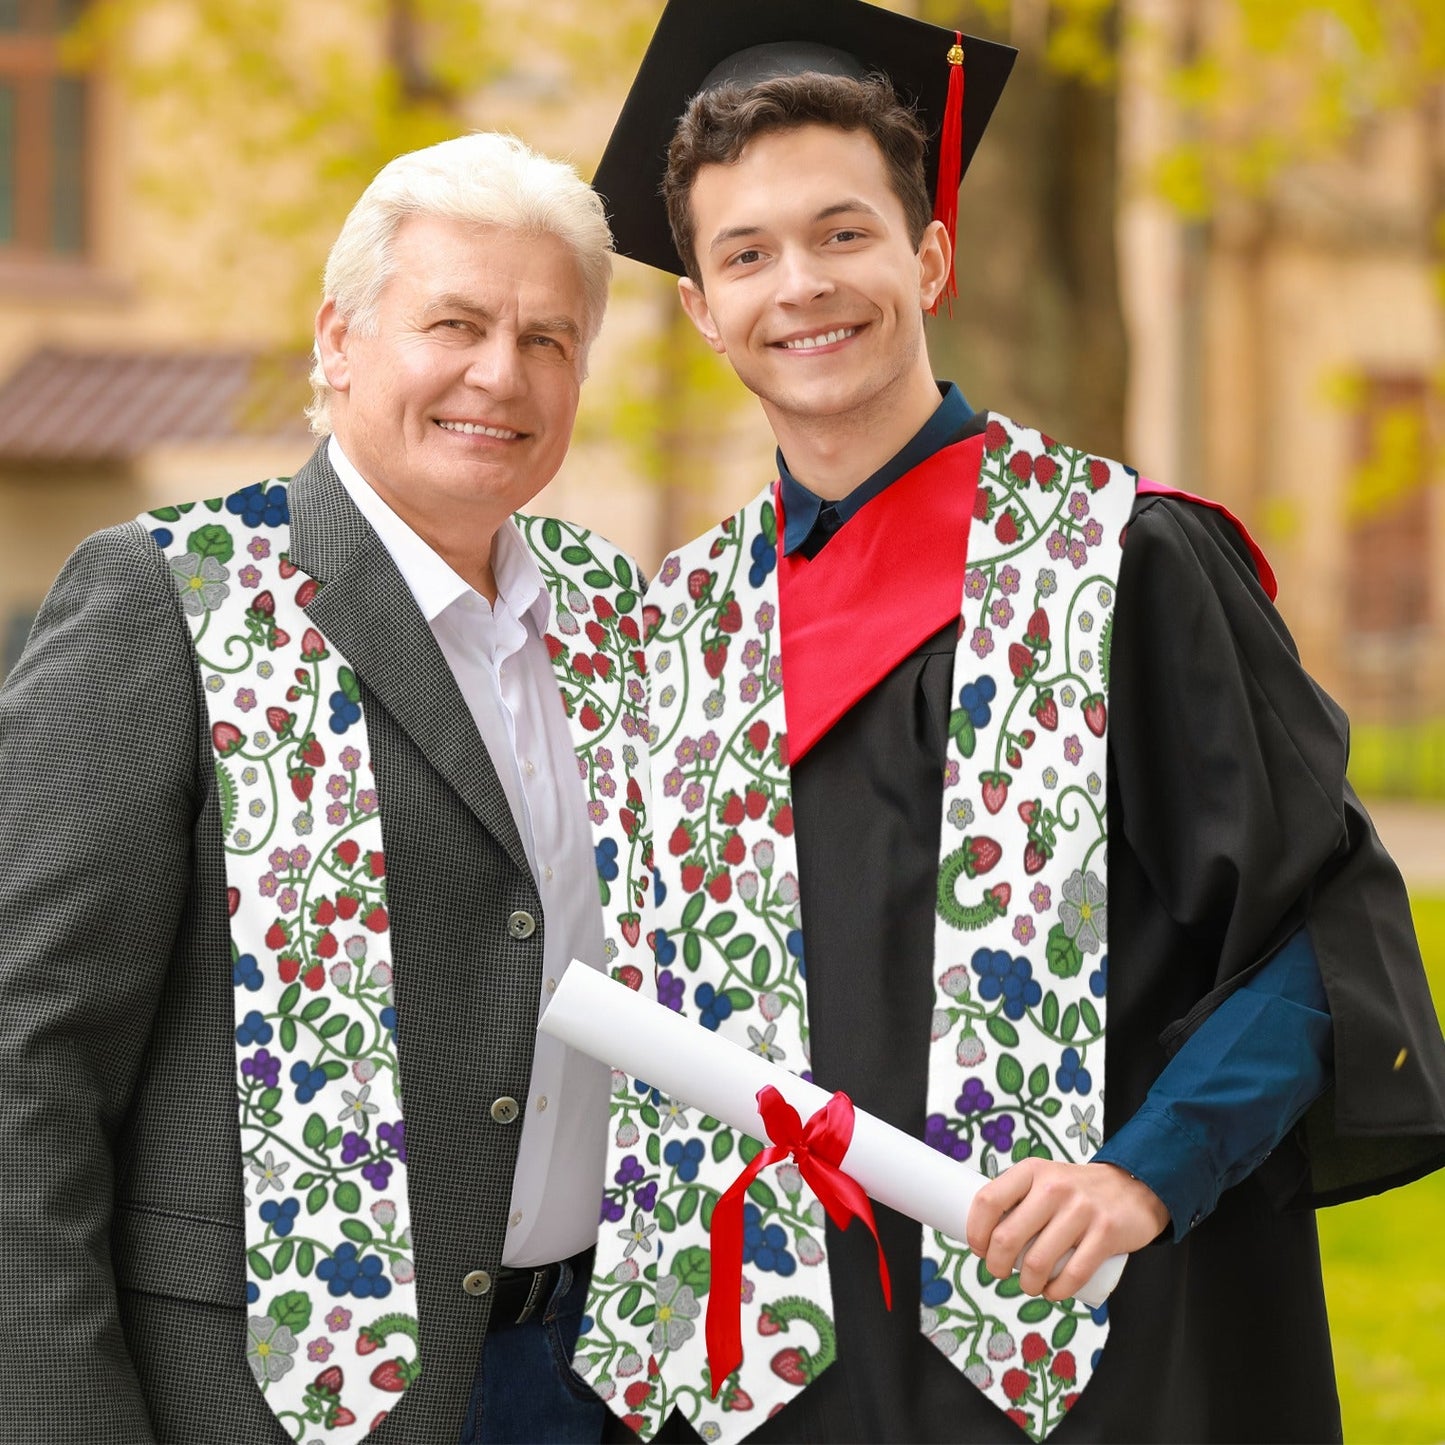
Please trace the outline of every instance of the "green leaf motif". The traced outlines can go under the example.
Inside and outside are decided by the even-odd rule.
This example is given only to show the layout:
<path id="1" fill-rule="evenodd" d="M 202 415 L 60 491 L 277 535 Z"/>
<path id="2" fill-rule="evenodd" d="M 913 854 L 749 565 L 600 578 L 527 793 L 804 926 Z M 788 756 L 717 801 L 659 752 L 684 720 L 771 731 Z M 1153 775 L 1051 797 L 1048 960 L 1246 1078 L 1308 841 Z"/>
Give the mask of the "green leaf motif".
<path id="1" fill-rule="evenodd" d="M 731 961 L 737 962 L 747 956 L 754 948 L 756 940 L 752 934 L 739 934 L 729 941 L 724 951 L 727 958 Z"/>
<path id="2" fill-rule="evenodd" d="M 1081 1012 L 1076 1004 L 1071 1003 L 1064 1012 L 1059 1035 L 1066 1041 L 1072 1041 L 1077 1034 Z"/>
<path id="3" fill-rule="evenodd" d="M 634 579 L 633 569 L 625 558 L 619 557 L 615 564 L 614 570 L 617 580 L 624 587 L 631 587 Z"/>
<path id="4" fill-rule="evenodd" d="M 999 1298 L 1017 1298 L 1022 1292 L 1022 1287 L 1018 1275 L 1012 1275 L 999 1281 L 995 1293 Z"/>
<path id="5" fill-rule="evenodd" d="M 364 1044 L 364 1030 L 360 1022 L 353 1022 L 347 1031 L 343 1046 L 343 1050 L 349 1058 L 356 1059 L 360 1057 Z"/>
<path id="6" fill-rule="evenodd" d="M 328 1011 L 331 1005 L 330 1000 L 324 997 L 320 997 L 310 1000 L 301 1011 L 300 1018 L 304 1021 L 308 1022 L 312 1021 Z"/>
<path id="7" fill-rule="evenodd" d="M 362 1198 L 360 1188 L 354 1181 L 346 1180 L 336 1186 L 334 1200 L 336 1207 L 346 1214 L 354 1214 L 360 1207 Z"/>
<path id="8" fill-rule="evenodd" d="M 685 906 L 681 918 L 681 928 L 688 929 L 694 927 L 701 915 L 705 906 L 705 895 L 699 892 L 693 895 Z"/>
<path id="9" fill-rule="evenodd" d="M 1030 1154 L 1030 1144 L 1028 1138 L 1023 1138 L 1014 1143 L 1011 1154 L 1011 1162 L 1016 1163 L 1020 1162 Z"/>
<path id="10" fill-rule="evenodd" d="M 296 1257 L 296 1266 L 298 1273 L 304 1277 L 308 1277 L 311 1273 L 315 1262 L 315 1253 L 314 1246 L 308 1241 L 302 1241 L 297 1250 Z"/>
<path id="11" fill-rule="evenodd" d="M 656 1317 L 656 1306 L 649 1304 L 636 1312 L 632 1319 L 631 1323 L 638 1328 L 642 1328 L 652 1324 Z"/>
<path id="12" fill-rule="evenodd" d="M 989 1033 L 995 1040 L 1006 1047 L 1017 1047 L 1019 1040 L 1019 1036 L 1017 1031 L 1011 1023 L 1001 1016 L 996 1015 L 989 1018 L 986 1026 Z"/>
<path id="13" fill-rule="evenodd" d="M 174 506 L 166 506 L 151 511 L 148 515 L 161 522 L 177 522 L 180 518 L 181 512 Z"/>
<path id="14" fill-rule="evenodd" d="M 713 1215 L 720 1195 L 715 1191 L 707 1190 L 704 1195 L 700 1217 L 700 1221 L 703 1229 L 707 1230 L 711 1229 Z"/>
<path id="15" fill-rule="evenodd" d="M 640 1116 L 644 1124 L 650 1129 L 656 1129 L 660 1123 L 660 1115 L 656 1107 L 649 1103 L 643 1105 L 640 1111 Z"/>
<path id="16" fill-rule="evenodd" d="M 683 943 L 683 958 L 685 966 L 691 971 L 696 971 L 701 963 L 701 943 L 696 933 L 690 933 L 685 936 Z"/>
<path id="17" fill-rule="evenodd" d="M 1045 1032 L 1051 1034 L 1056 1031 L 1060 1012 L 1057 996 L 1051 991 L 1043 998 L 1042 1011 L 1042 1023 Z"/>
<path id="18" fill-rule="evenodd" d="M 562 549 L 561 557 L 564 561 L 575 566 L 590 562 L 593 558 L 590 549 L 577 543 L 572 543 Z"/>
<path id="19" fill-rule="evenodd" d="M 637 603 L 637 596 L 635 592 L 629 589 L 619 593 L 616 599 L 616 604 L 618 612 L 625 615 L 631 612 Z"/>
<path id="20" fill-rule="evenodd" d="M 344 1220 L 340 1224 L 341 1233 L 348 1239 L 360 1245 L 370 1242 L 372 1235 L 368 1226 L 360 1220 L 352 1218 Z"/>
<path id="21" fill-rule="evenodd" d="M 289 1291 L 273 1299 L 267 1311 L 268 1315 L 279 1324 L 287 1327 L 297 1334 L 305 1330 L 309 1324 L 312 1312 L 312 1305 L 309 1295 L 300 1291 Z M 282 1250 L 278 1250 L 276 1256 L 276 1268 L 278 1272 L 284 1271 L 286 1264 L 282 1262 Z M 289 1263 L 290 1253 L 288 1249 L 286 1257 Z"/>
<path id="22" fill-rule="evenodd" d="M 638 1309 L 642 1299 L 642 1290 L 640 1285 L 633 1282 L 624 1292 L 619 1302 L 618 1312 L 621 1317 L 626 1318 L 630 1316 Z"/>
<path id="23" fill-rule="evenodd" d="M 1048 966 L 1053 974 L 1062 978 L 1071 978 L 1078 974 L 1083 964 L 1083 955 L 1076 942 L 1069 937 L 1062 922 L 1057 922 L 1050 930 L 1045 949 Z"/>
<path id="24" fill-rule="evenodd" d="M 231 560 L 234 553 L 234 543 L 228 528 L 217 524 L 208 524 L 193 531 L 187 539 L 187 551 L 201 557 L 211 557 L 223 564 Z"/>
<path id="25" fill-rule="evenodd" d="M 306 1201 L 306 1210 L 309 1215 L 314 1215 L 325 1207 L 329 1193 L 327 1184 L 323 1182 L 314 1186 L 308 1193 Z"/>
<path id="26" fill-rule="evenodd" d="M 250 1272 L 256 1279 L 265 1280 L 272 1278 L 272 1267 L 260 1249 L 254 1248 L 249 1250 L 247 1256 Z"/>
<path id="27" fill-rule="evenodd" d="M 732 911 L 723 911 L 714 915 L 707 923 L 706 930 L 709 936 L 716 939 L 731 931 L 737 921 L 737 914 Z"/>
<path id="28" fill-rule="evenodd" d="M 595 588 L 609 587 L 613 580 L 611 574 L 601 567 L 594 567 L 587 570 L 583 575 L 584 582 L 589 586 Z"/>
<path id="29" fill-rule="evenodd" d="M 1053 1117 L 1059 1114 L 1062 1109 L 1062 1102 L 1056 1098 L 1051 1097 L 1042 1101 L 1040 1108 L 1046 1117 Z"/>
<path id="30" fill-rule="evenodd" d="M 560 548 L 562 535 L 560 523 L 554 518 L 547 518 L 543 520 L 541 531 L 543 543 L 549 551 L 555 552 Z"/>
<path id="31" fill-rule="evenodd" d="M 307 1117 L 303 1127 L 303 1141 L 308 1149 L 315 1150 L 320 1148 L 326 1136 L 327 1130 L 326 1122 L 319 1112 L 314 1112 Z"/>
<path id="32" fill-rule="evenodd" d="M 745 1135 L 740 1138 L 738 1148 L 739 1155 L 744 1164 L 751 1163 L 756 1156 L 762 1152 L 764 1146 L 750 1135 Z"/>
<path id="33" fill-rule="evenodd" d="M 301 988 L 299 983 L 292 983 L 283 991 L 278 1006 L 279 1012 L 284 1015 L 291 1013 L 301 994 Z"/>
<path id="34" fill-rule="evenodd" d="M 723 1162 L 732 1152 L 735 1141 L 732 1132 L 724 1130 L 719 1132 L 713 1137 L 711 1153 L 715 1162 Z"/>
<path id="35" fill-rule="evenodd" d="M 294 1252 L 295 1242 L 292 1238 L 284 1239 L 273 1255 L 273 1268 L 277 1274 L 283 1273 L 289 1268 Z"/>
<path id="36" fill-rule="evenodd" d="M 670 1271 L 682 1285 L 691 1287 L 696 1298 L 706 1294 L 710 1286 L 710 1254 L 707 1249 L 697 1246 L 689 1246 L 682 1249 L 673 1257 Z"/>
<path id="37" fill-rule="evenodd" d="M 762 532 L 770 546 L 775 546 L 778 538 L 776 512 L 771 503 L 764 503 L 761 512 L 761 522 Z"/>
<path id="38" fill-rule="evenodd" d="M 343 1015 L 334 1015 L 323 1024 L 320 1029 L 320 1036 L 324 1039 L 330 1040 L 347 1028 L 349 1019 Z"/>
<path id="39" fill-rule="evenodd" d="M 217 788 L 221 811 L 221 829 L 223 837 L 230 834 L 235 820 L 238 804 L 238 798 L 236 785 L 223 761 L 217 758 L 216 766 Z"/>
<path id="40" fill-rule="evenodd" d="M 319 1066 L 329 1081 L 334 1081 L 346 1076 L 348 1071 L 346 1065 L 339 1060 L 329 1058 Z"/>
<path id="41" fill-rule="evenodd" d="M 678 1225 L 686 1225 L 696 1213 L 700 1200 L 700 1191 L 695 1185 L 685 1190 L 678 1204 L 677 1215 Z"/>
<path id="42" fill-rule="evenodd" d="M 281 1020 L 279 1032 L 280 1041 L 283 1049 L 288 1052 L 294 1051 L 297 1043 L 297 1025 L 294 1019 L 288 1016 Z"/>
<path id="43" fill-rule="evenodd" d="M 1045 1065 L 1038 1065 L 1029 1076 L 1029 1093 L 1031 1098 L 1037 1099 L 1047 1091 L 1049 1078 L 1048 1070 Z"/>
<path id="44" fill-rule="evenodd" d="M 1077 1331 L 1078 1321 L 1073 1315 L 1066 1315 L 1059 1322 L 1053 1331 L 1051 1343 L 1055 1351 L 1062 1349 L 1071 1341 Z"/>
<path id="45" fill-rule="evenodd" d="M 1034 1298 L 1029 1301 L 1018 1310 L 1018 1317 L 1021 1322 L 1029 1324 L 1036 1324 L 1047 1318 L 1054 1308 L 1053 1304 L 1046 1299 Z"/>
<path id="46" fill-rule="evenodd" d="M 750 1009 L 754 1001 L 752 994 L 740 987 L 733 987 L 725 990 L 725 996 L 731 1003 L 735 1011 L 740 1011 Z"/>
<path id="47" fill-rule="evenodd" d="M 1000 1055 L 997 1066 L 997 1079 L 1000 1086 L 1006 1093 L 1019 1094 L 1024 1086 L 1024 1072 L 1022 1066 L 1015 1057 L 1009 1054 Z"/>
<path id="48" fill-rule="evenodd" d="M 662 1232 L 669 1233 L 675 1230 L 677 1226 L 676 1216 L 671 1207 L 662 1201 L 657 1201 L 654 1212 L 654 1219 Z"/>
<path id="49" fill-rule="evenodd" d="M 776 1208 L 777 1204 L 776 1196 L 771 1188 L 761 1179 L 755 1179 L 747 1190 L 748 1197 L 761 1207 L 767 1209 Z"/>
<path id="50" fill-rule="evenodd" d="M 767 948 L 760 946 L 755 953 L 752 961 L 750 977 L 754 987 L 761 989 L 766 983 L 771 971 L 771 957 Z"/>
<path id="51" fill-rule="evenodd" d="M 1102 1032 L 1100 1019 L 1094 1004 L 1089 999 L 1083 999 L 1080 1004 L 1081 1016 L 1084 1028 L 1093 1036 L 1097 1036 Z"/>
<path id="52" fill-rule="evenodd" d="M 360 690 L 354 673 L 349 667 L 342 665 L 338 670 L 338 683 L 341 690 L 348 700 L 354 703 L 360 702 Z"/>
<path id="53" fill-rule="evenodd" d="M 646 1145 L 646 1155 L 650 1164 L 656 1168 L 660 1165 L 660 1142 L 656 1133 L 649 1133 Z M 655 1121 L 649 1128 L 655 1128 Z M 654 1119 L 657 1117 L 654 1110 Z"/>

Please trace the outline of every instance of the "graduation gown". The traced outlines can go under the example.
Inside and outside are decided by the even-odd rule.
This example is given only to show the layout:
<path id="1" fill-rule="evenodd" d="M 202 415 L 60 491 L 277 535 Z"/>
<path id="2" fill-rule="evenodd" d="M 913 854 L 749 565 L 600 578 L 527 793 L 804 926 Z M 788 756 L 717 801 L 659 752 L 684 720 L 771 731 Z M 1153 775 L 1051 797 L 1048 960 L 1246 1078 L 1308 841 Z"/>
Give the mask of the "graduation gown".
<path id="1" fill-rule="evenodd" d="M 1259 585 L 1246 543 L 1225 516 L 1183 501 L 1142 495 L 1135 504 L 1119 579 L 1110 703 L 1109 884 L 1110 912 L 1106 1137 L 1135 1112 L 1174 1049 L 1302 923 L 1309 928 L 1335 1021 L 1336 1084 L 1288 1139 L 1179 1243 L 1161 1242 L 1133 1256 L 1110 1303 L 1111 1338 L 1093 1379 L 1052 1439 L 1065 1441 L 1335 1440 L 1341 1432 L 1312 1205 L 1363 1196 L 1425 1173 L 1445 1160 L 1445 1057 L 1399 876 L 1345 780 L 1347 720 L 1300 668 L 1292 640 Z M 915 1136 L 923 1135 L 943 774 L 957 626 L 951 621 L 881 680 L 792 767 L 814 1080 Z M 895 1289 L 891 1314 L 881 1300 L 873 1242 L 864 1229 L 828 1230 L 839 1360 L 750 1438 L 760 1441 L 1022 1441 L 1027 1438 L 918 1332 L 921 1227 L 881 1206 L 876 1214 Z"/>

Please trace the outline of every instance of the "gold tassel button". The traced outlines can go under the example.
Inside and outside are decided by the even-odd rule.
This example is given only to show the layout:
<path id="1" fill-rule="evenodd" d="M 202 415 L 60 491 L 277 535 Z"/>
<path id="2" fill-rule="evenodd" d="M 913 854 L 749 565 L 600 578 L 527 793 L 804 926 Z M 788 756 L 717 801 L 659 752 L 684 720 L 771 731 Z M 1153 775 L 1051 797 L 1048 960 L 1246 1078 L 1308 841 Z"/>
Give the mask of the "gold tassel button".
<path id="1" fill-rule="evenodd" d="M 956 44 L 951 47 L 947 57 L 948 61 L 951 65 L 962 65 L 964 61 L 964 51 L 961 45 Z"/>
<path id="2" fill-rule="evenodd" d="M 1393 1067 L 1394 1071 L 1398 1072 L 1404 1065 L 1408 1056 L 1408 1049 L 1402 1047 L 1396 1057 Z"/>

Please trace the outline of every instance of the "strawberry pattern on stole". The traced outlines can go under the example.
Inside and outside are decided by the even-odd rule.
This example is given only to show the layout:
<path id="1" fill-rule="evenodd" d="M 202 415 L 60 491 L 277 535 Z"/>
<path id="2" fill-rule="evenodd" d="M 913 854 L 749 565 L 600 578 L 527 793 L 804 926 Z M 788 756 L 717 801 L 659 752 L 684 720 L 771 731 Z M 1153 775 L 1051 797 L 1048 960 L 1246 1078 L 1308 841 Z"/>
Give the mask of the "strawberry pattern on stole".
<path id="1" fill-rule="evenodd" d="M 353 1443 L 369 1432 L 420 1374 L 406 1155 L 381 816 L 362 705 L 361 681 L 305 613 L 319 585 L 289 561 L 289 482 L 280 478 L 219 498 L 158 509 L 141 517 L 167 558 L 191 635 L 209 715 L 224 839 L 235 1005 L 236 1074 L 246 1190 L 247 1362 L 271 1409 L 292 1437 Z M 518 514 L 515 521 L 540 567 L 552 603 L 546 642 L 587 792 L 609 965 L 620 977 L 652 974 L 643 921 L 650 893 L 651 842 L 639 580 L 627 558 L 603 540 L 558 521 Z M 623 1251 L 599 1241 L 599 1269 Z"/>
<path id="2" fill-rule="evenodd" d="M 1107 692 L 1113 603 L 1124 527 L 1134 495 L 1135 474 L 996 416 L 989 418 L 963 594 L 945 775 L 926 1142 L 988 1175 L 1031 1153 L 1082 1162 L 1100 1142 L 1107 951 L 1105 880 Z M 772 489 L 664 562 L 647 596 L 657 859 L 656 991 L 659 1001 L 786 1069 L 808 1070 L 805 972 L 778 629 L 778 520 Z M 836 1357 L 822 1207 L 790 1162 L 766 1172 L 750 1189 L 745 1219 L 742 1364 L 711 1400 L 701 1317 L 710 1283 L 707 1228 L 717 1199 L 761 1144 L 614 1073 L 614 1087 L 636 1116 L 615 1131 L 608 1168 L 613 1180 L 640 1179 L 630 1237 L 664 1249 L 651 1295 L 635 1277 L 622 1287 L 634 1343 L 606 1357 L 623 1364 L 609 1375 L 591 1364 L 594 1337 L 583 1333 L 576 1364 L 645 1439 L 676 1406 L 707 1441 L 741 1439 Z M 966 1377 L 1036 1440 L 1049 1435 L 1087 1382 L 1107 1332 L 1106 1311 L 1023 1297 L 1015 1279 L 994 1279 L 962 1243 L 932 1232 L 925 1238 L 920 1328 Z"/>

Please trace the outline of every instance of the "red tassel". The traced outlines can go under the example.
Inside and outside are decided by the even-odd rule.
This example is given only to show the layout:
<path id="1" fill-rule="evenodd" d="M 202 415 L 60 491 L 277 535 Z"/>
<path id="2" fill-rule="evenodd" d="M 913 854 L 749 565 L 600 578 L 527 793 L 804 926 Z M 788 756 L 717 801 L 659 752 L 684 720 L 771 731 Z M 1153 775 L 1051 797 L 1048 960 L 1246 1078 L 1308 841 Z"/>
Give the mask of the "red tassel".
<path id="1" fill-rule="evenodd" d="M 945 112 L 940 135 L 938 177 L 933 218 L 943 223 L 949 239 L 951 252 L 948 278 L 930 311 L 936 316 L 940 302 L 947 300 L 950 317 L 952 313 L 951 302 L 957 295 L 954 248 L 956 243 L 959 186 L 961 181 L 964 83 L 964 55 L 961 31 L 955 31 L 955 44 L 948 53 L 950 70 Z"/>

